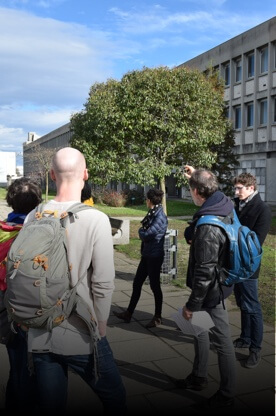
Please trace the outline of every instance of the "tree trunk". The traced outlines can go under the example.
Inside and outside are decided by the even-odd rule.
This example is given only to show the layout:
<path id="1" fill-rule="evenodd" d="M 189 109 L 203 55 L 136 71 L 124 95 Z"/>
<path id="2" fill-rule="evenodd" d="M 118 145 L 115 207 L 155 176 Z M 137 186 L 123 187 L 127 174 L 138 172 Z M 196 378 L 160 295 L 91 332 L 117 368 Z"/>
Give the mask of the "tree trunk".
<path id="1" fill-rule="evenodd" d="M 166 192 L 165 181 L 165 177 L 164 177 L 160 179 L 160 187 L 161 189 L 164 193 L 162 200 L 163 209 L 165 214 L 167 215 L 167 211 L 166 198 Z"/>
<path id="2" fill-rule="evenodd" d="M 45 176 L 45 200 L 46 204 L 48 201 L 48 195 L 49 179 L 49 173 L 47 172 Z"/>

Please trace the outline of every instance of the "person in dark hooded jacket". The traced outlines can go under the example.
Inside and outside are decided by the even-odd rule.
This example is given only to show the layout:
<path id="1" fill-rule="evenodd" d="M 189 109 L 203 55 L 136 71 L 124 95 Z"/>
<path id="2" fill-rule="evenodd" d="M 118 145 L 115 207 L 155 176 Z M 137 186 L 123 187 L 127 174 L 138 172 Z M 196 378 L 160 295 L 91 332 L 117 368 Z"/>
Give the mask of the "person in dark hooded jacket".
<path id="1" fill-rule="evenodd" d="M 190 320 L 196 311 L 206 311 L 212 318 L 214 325 L 210 330 L 210 335 L 213 345 L 217 351 L 220 376 L 220 383 L 219 390 L 210 398 L 196 406 L 207 409 L 233 406 L 236 384 L 236 366 L 235 353 L 230 331 L 228 313 L 222 299 L 227 295 L 223 292 L 219 281 L 220 265 L 227 261 L 228 243 L 226 234 L 217 226 L 206 224 L 196 227 L 197 220 L 204 215 L 215 215 L 226 222 L 233 213 L 234 206 L 230 198 L 218 190 L 218 184 L 216 176 L 210 171 L 203 169 L 195 169 L 187 164 L 186 172 L 189 182 L 190 192 L 195 205 L 200 207 L 193 217 L 193 221 L 186 229 L 184 235 L 186 240 L 190 245 L 189 263 L 187 273 L 187 285 L 191 290 L 189 297 L 182 311 L 182 315 L 186 320 Z M 175 381 L 178 386 L 186 389 L 201 390 L 208 386 L 208 362 L 210 342 L 208 331 L 204 331 L 194 338 L 195 355 L 193 365 L 192 373 L 184 379 Z"/>
<path id="2" fill-rule="evenodd" d="M 155 305 L 155 312 L 153 318 L 146 326 L 146 328 L 156 327 L 162 323 L 162 309 L 163 297 L 160 280 L 161 267 L 164 259 L 164 245 L 165 235 L 167 230 L 168 220 L 163 210 L 161 203 L 164 192 L 158 189 L 150 189 L 147 193 L 146 203 L 149 210 L 147 214 L 141 222 L 141 226 L 138 231 L 141 241 L 141 258 L 133 283 L 133 290 L 130 302 L 126 311 L 120 312 L 114 312 L 115 316 L 129 323 L 140 298 L 142 286 L 148 276 L 149 277 L 150 285 L 152 291 L 154 295 Z"/>
<path id="3" fill-rule="evenodd" d="M 234 292 L 237 304 L 241 312 L 241 334 L 234 342 L 234 348 L 249 348 L 249 355 L 245 363 L 245 368 L 253 369 L 260 363 L 263 334 L 263 320 L 261 303 L 258 298 L 258 279 L 260 271 L 260 267 L 252 277 L 246 281 L 235 285 Z M 237 176 L 233 180 L 235 191 L 234 203 L 236 212 L 241 224 L 246 226 L 256 232 L 258 238 L 261 245 L 263 244 L 271 226 L 271 220 L 272 216 L 270 208 L 262 199 L 257 189 L 257 182 L 256 177 L 249 173 L 244 172 Z"/>

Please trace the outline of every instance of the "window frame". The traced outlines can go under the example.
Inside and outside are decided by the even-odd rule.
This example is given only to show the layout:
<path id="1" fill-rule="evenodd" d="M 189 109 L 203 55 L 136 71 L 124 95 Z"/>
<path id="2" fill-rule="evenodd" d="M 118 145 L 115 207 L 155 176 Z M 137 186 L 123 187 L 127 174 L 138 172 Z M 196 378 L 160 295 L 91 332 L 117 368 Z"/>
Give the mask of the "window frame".
<path id="1" fill-rule="evenodd" d="M 242 120 L 241 105 L 239 105 L 234 107 L 234 126 L 235 130 L 237 130 L 241 129 L 242 125 Z"/>
<path id="2" fill-rule="evenodd" d="M 253 101 L 246 104 L 246 127 L 248 128 L 252 128 L 254 125 L 254 105 Z"/>
<path id="3" fill-rule="evenodd" d="M 272 97 L 273 101 L 273 106 L 272 104 L 273 111 L 272 122 L 275 123 L 276 123 L 276 96 Z"/>
<path id="4" fill-rule="evenodd" d="M 223 75 L 225 86 L 230 86 L 230 62 L 225 62 L 227 63 L 223 64 Z"/>
<path id="5" fill-rule="evenodd" d="M 242 80 L 242 60 L 241 58 L 237 58 L 235 61 L 235 81 L 236 83 L 240 83 Z"/>
<path id="6" fill-rule="evenodd" d="M 268 72 L 268 45 L 267 45 L 259 49 L 260 62 L 260 74 L 263 74 Z"/>
<path id="7" fill-rule="evenodd" d="M 252 52 L 247 55 L 247 78 L 253 78 L 255 75 L 255 54 L 256 53 Z"/>
<path id="8" fill-rule="evenodd" d="M 264 100 L 260 100 L 259 105 L 259 123 L 262 127 L 263 126 L 267 125 L 268 119 L 268 104 L 267 99 L 262 99 Z"/>

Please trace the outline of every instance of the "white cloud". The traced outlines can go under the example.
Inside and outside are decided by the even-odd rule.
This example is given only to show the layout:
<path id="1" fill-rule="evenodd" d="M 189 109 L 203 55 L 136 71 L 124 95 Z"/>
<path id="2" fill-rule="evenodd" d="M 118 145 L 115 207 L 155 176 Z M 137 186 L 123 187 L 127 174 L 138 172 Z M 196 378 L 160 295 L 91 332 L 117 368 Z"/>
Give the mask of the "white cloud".
<path id="1" fill-rule="evenodd" d="M 130 11 L 126 12 L 118 7 L 114 7 L 109 10 L 114 16 L 121 31 L 128 34 L 144 36 L 154 33 L 167 34 L 182 34 L 183 39 L 189 40 L 193 39 L 197 43 L 201 34 L 209 30 L 212 37 L 219 35 L 230 38 L 270 18 L 271 14 L 269 10 L 263 10 L 262 14 L 257 12 L 245 14 L 241 13 L 230 12 L 222 7 L 226 2 L 225 0 L 214 0 L 208 3 L 208 7 L 206 7 L 206 1 L 199 0 L 195 2 L 201 9 L 196 8 L 192 11 L 186 7 L 190 11 L 185 11 L 185 5 L 183 1 L 183 7 L 179 7 L 180 11 L 175 12 L 169 11 L 169 7 L 162 7 L 158 5 L 136 9 L 134 8 Z M 164 37 L 169 45 L 171 41 L 171 37 Z"/>
<path id="2" fill-rule="evenodd" d="M 62 22 L 47 18 L 41 18 L 25 12 L 0 8 L 0 32 L 2 40 L 0 44 L 1 66 L 1 74 L 0 85 L 1 89 L 0 104 L 15 103 L 27 101 L 42 104 L 49 103 L 59 105 L 65 105 L 69 102 L 77 102 L 82 105 L 87 98 L 90 86 L 96 82 L 101 82 L 112 76 L 112 61 L 132 53 L 137 53 L 137 44 L 120 40 L 118 46 L 110 33 L 92 30 L 82 25 Z"/>
<path id="3" fill-rule="evenodd" d="M 65 124 L 69 121 L 73 112 L 80 111 L 80 108 L 59 108 L 39 107 L 22 107 L 14 107 L 11 109 L 7 107 L 0 108 L 0 120 L 5 120 L 6 124 L 9 125 L 16 122 L 16 124 L 21 125 L 24 129 L 31 125 L 33 126 L 32 131 L 40 127 L 44 131 L 50 131 L 53 126 Z"/>
<path id="4" fill-rule="evenodd" d="M 22 152 L 22 146 L 23 142 L 27 139 L 22 128 L 10 128 L 3 125 L 0 125 L 0 151 L 21 152 Z"/>
<path id="5" fill-rule="evenodd" d="M 74 109 L 62 108 L 58 108 L 50 110 L 48 109 L 38 107 L 40 108 L 28 109 L 14 108 L 11 112 L 9 108 L 4 108 L 0 109 L 0 120 L 5 120 L 5 125 L 0 125 L 0 151 L 13 151 L 19 153 L 23 151 L 22 144 L 27 141 L 29 131 L 30 132 L 34 132 L 41 136 L 69 122 L 73 112 L 80 111 L 79 107 Z M 22 127 L 6 127 L 13 124 L 21 126 Z"/>
<path id="6" fill-rule="evenodd" d="M 0 150 L 22 152 L 22 145 L 27 139 L 28 132 L 32 131 L 41 136 L 69 122 L 73 113 L 81 110 L 88 97 L 90 87 L 96 82 L 103 82 L 112 75 L 113 65 L 112 61 L 126 57 L 134 52 L 136 54 L 139 49 L 135 43 L 118 39 L 116 43 L 110 32 L 95 31 L 79 24 L 62 22 L 52 19 L 38 17 L 29 13 L 0 7 L 0 31 L 1 41 L 0 46 L 1 66 L 0 89 Z"/>

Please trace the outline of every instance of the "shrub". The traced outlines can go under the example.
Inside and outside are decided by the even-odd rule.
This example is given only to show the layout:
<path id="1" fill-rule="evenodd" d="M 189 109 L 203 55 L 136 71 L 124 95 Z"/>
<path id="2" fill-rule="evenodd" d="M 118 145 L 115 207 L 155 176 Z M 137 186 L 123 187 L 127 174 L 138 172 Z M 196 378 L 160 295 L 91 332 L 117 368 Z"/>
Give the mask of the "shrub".
<path id="1" fill-rule="evenodd" d="M 92 196 L 94 203 L 98 204 L 102 204 L 103 202 L 103 198 L 102 200 L 103 191 L 101 190 L 95 189 L 93 190 L 92 191 Z"/>
<path id="2" fill-rule="evenodd" d="M 102 201 L 107 205 L 114 207 L 124 207 L 126 204 L 127 198 L 124 192 L 120 192 L 111 190 L 105 190 L 102 195 Z"/>
<path id="3" fill-rule="evenodd" d="M 141 205 L 144 203 L 145 197 L 144 192 L 136 189 L 131 189 L 133 190 L 126 191 L 125 194 L 127 198 L 126 205 Z"/>

